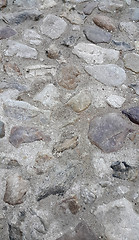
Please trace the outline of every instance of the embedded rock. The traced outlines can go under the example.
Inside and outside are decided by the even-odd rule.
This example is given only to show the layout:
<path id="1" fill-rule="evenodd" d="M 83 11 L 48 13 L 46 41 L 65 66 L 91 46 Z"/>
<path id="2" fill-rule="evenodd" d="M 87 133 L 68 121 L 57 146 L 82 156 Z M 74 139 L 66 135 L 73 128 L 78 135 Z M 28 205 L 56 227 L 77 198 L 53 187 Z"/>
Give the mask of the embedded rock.
<path id="1" fill-rule="evenodd" d="M 139 73 L 139 54 L 133 53 L 127 53 L 124 57 L 124 59 L 125 67 L 129 69 L 134 72 Z"/>
<path id="2" fill-rule="evenodd" d="M 37 53 L 36 49 L 30 47 L 24 44 L 11 40 L 9 40 L 8 43 L 8 48 L 5 52 L 5 56 L 14 56 L 24 58 L 38 59 L 37 58 L 38 53 Z"/>
<path id="3" fill-rule="evenodd" d="M 28 190 L 28 181 L 24 180 L 18 173 L 13 174 L 15 175 L 10 175 L 7 180 L 6 185 L 6 189 L 4 197 L 4 201 L 9 204 L 12 205 L 20 204 L 23 203 L 24 199 L 25 198 L 23 198 L 26 193 Z"/>
<path id="4" fill-rule="evenodd" d="M 126 122 L 122 117 L 115 113 L 110 113 L 97 117 L 96 117 L 90 121 L 88 136 L 89 139 L 91 143 L 96 145 L 98 147 L 103 151 L 107 153 L 118 151 L 123 146 L 125 138 L 132 129 L 128 126 Z"/>
<path id="5" fill-rule="evenodd" d="M 85 6 L 83 10 L 84 14 L 89 15 L 90 15 L 97 6 L 98 5 L 97 2 L 89 2 L 89 4 L 88 2 L 86 6 Z"/>
<path id="6" fill-rule="evenodd" d="M 131 20 L 137 22 L 139 21 L 139 8 L 134 8 L 136 9 L 133 9 L 131 17 Z"/>
<path id="7" fill-rule="evenodd" d="M 7 5 L 7 0 L 0 0 L 0 8 L 6 7 Z"/>
<path id="8" fill-rule="evenodd" d="M 106 31 L 105 31 L 102 29 L 96 26 L 93 26 L 89 25 L 91 26 L 86 26 L 84 30 L 84 33 L 87 39 L 92 42 L 95 43 L 109 43 L 111 40 L 112 35 Z"/>
<path id="9" fill-rule="evenodd" d="M 67 139 L 61 143 L 60 143 L 53 149 L 57 152 L 62 152 L 69 149 L 74 149 L 78 144 L 78 138 L 76 135 L 75 137 L 68 139 Z"/>
<path id="10" fill-rule="evenodd" d="M 126 79 L 126 74 L 124 70 L 118 66 L 114 64 L 109 64 L 107 65 L 102 65 L 90 66 L 86 66 L 85 69 L 88 73 L 90 75 L 98 81 L 106 85 L 111 86 L 118 86 L 124 83 Z"/>
<path id="11" fill-rule="evenodd" d="M 122 10 L 124 5 L 123 6 L 123 1 L 117 0 L 103 0 L 99 2 L 98 7 L 99 10 L 105 12 L 111 13 Z"/>
<path id="12" fill-rule="evenodd" d="M 5 135 L 5 127 L 3 122 L 1 120 L 0 123 L 0 138 L 3 138 Z"/>
<path id="13" fill-rule="evenodd" d="M 134 107 L 127 109 L 129 110 L 123 110 L 122 113 L 126 115 L 133 123 L 139 124 L 139 106 L 135 107 Z"/>
<path id="14" fill-rule="evenodd" d="M 0 40 L 3 39 L 10 38 L 10 37 L 15 35 L 16 33 L 16 31 L 9 27 L 5 27 L 1 29 L 0 30 Z"/>
<path id="15" fill-rule="evenodd" d="M 107 29 L 109 31 L 114 31 L 116 28 L 112 19 L 109 17 L 102 15 L 98 15 L 100 14 L 96 15 L 93 17 L 93 19 L 94 23 L 100 27 L 103 28 Z"/>
<path id="16" fill-rule="evenodd" d="M 84 59 L 85 61 L 86 62 L 91 65 L 98 64 L 108 63 L 112 63 L 116 62 L 119 58 L 119 51 L 117 51 L 113 49 L 109 49 L 103 48 L 94 44 L 85 43 L 81 42 L 83 43 L 78 43 L 74 48 L 72 52 L 80 58 Z"/>
<path id="17" fill-rule="evenodd" d="M 91 97 L 89 96 L 90 94 L 89 92 L 85 91 L 82 90 L 82 91 L 70 99 L 67 103 L 67 105 L 69 105 L 74 111 L 78 113 L 88 108 L 91 103 Z"/>
<path id="18" fill-rule="evenodd" d="M 18 127 L 14 127 L 11 129 L 10 138 L 9 136 L 9 141 L 13 146 L 17 148 L 23 143 L 30 143 L 36 141 L 44 140 L 45 138 L 44 134 L 37 129 L 32 127 L 28 127 L 16 126 Z"/>
<path id="19" fill-rule="evenodd" d="M 122 106 L 126 99 L 123 97 L 116 95 L 110 95 L 106 100 L 106 101 L 111 107 L 116 108 L 120 108 Z"/>
<path id="20" fill-rule="evenodd" d="M 43 19 L 43 22 L 41 26 L 41 32 L 45 35 L 51 38 L 51 39 L 55 39 L 59 38 L 64 31 L 65 31 L 67 24 L 63 19 L 52 14 L 48 14 L 50 15 L 47 15 L 47 17 Z"/>

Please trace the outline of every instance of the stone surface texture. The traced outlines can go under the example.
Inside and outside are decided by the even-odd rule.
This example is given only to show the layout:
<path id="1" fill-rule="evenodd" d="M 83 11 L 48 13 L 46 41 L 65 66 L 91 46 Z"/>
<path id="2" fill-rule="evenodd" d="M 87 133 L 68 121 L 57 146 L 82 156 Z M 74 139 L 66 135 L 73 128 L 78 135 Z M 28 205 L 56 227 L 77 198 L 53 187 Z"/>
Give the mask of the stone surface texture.
<path id="1" fill-rule="evenodd" d="M 0 240 L 117 240 L 139 240 L 139 102 L 139 0 L 0 0 Z"/>

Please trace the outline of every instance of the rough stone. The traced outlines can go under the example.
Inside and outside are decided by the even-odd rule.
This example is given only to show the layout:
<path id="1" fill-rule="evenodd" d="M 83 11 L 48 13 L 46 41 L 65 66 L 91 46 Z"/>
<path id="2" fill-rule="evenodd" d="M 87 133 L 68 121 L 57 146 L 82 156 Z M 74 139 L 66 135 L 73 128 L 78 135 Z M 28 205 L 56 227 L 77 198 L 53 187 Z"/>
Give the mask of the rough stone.
<path id="1" fill-rule="evenodd" d="M 84 23 L 83 22 L 83 21 L 79 14 L 78 14 L 76 10 L 72 9 L 74 10 L 70 9 L 65 10 L 67 11 L 63 10 L 65 11 L 61 14 L 61 17 L 63 17 L 67 19 L 70 23 L 79 25 Z"/>
<path id="2" fill-rule="evenodd" d="M 139 124 L 139 106 L 135 107 L 134 107 L 127 109 L 129 110 L 123 110 L 122 113 L 126 115 L 133 123 Z"/>
<path id="3" fill-rule="evenodd" d="M 139 21 L 139 8 L 134 8 L 136 9 L 133 9 L 131 17 L 131 20 L 137 22 Z"/>
<path id="4" fill-rule="evenodd" d="M 106 99 L 108 100 L 106 100 L 109 105 L 114 108 L 120 108 L 122 106 L 126 99 L 123 97 L 116 95 L 111 95 Z"/>
<path id="5" fill-rule="evenodd" d="M 5 52 L 5 56 L 14 56 L 24 58 L 38 59 L 37 58 L 38 53 L 37 53 L 36 49 L 30 47 L 26 45 L 12 40 L 8 40 L 8 48 Z"/>
<path id="6" fill-rule="evenodd" d="M 22 240 L 23 236 L 23 234 L 19 227 L 18 227 L 15 225 L 10 225 L 9 223 L 9 238 L 11 239 L 15 239 Z"/>
<path id="7" fill-rule="evenodd" d="M 3 66 L 4 71 L 6 72 L 8 76 L 13 76 L 18 75 L 16 76 L 22 75 L 20 70 L 16 63 L 12 63 L 6 62 Z"/>
<path id="8" fill-rule="evenodd" d="M 139 50 L 139 41 L 135 41 L 135 48 L 138 52 Z"/>
<path id="9" fill-rule="evenodd" d="M 96 26 L 92 26 L 90 25 L 89 27 L 89 25 L 85 27 L 84 31 L 83 31 L 85 35 L 88 40 L 94 43 L 109 43 L 111 40 L 112 35 L 106 31 L 105 31 L 102 29 Z"/>
<path id="10" fill-rule="evenodd" d="M 121 31 L 124 31 L 131 37 L 137 33 L 137 28 L 135 24 L 136 23 L 130 22 L 120 22 L 119 27 Z"/>
<path id="11" fill-rule="evenodd" d="M 0 216 L 0 228 L 1 240 L 9 240 L 9 237 L 8 224 L 4 215 L 4 213 L 3 215 L 1 211 Z"/>
<path id="12" fill-rule="evenodd" d="M 123 1 L 115 0 L 103 0 L 101 1 L 100 1 L 98 5 L 98 9 L 101 11 L 111 13 L 122 10 L 124 5 L 123 6 Z"/>
<path id="13" fill-rule="evenodd" d="M 12 205 L 20 204 L 23 203 L 24 199 L 25 198 L 23 198 L 26 193 L 28 190 L 28 181 L 24 180 L 18 173 L 14 173 L 16 174 L 11 175 L 7 178 L 6 185 L 6 189 L 4 197 L 4 201 L 9 204 Z"/>
<path id="14" fill-rule="evenodd" d="M 46 76 L 49 75 L 55 76 L 56 72 L 56 67 L 54 65 L 50 65 L 41 64 L 37 65 L 32 65 L 27 67 L 26 69 L 26 73 L 25 75 L 26 79 L 30 80 L 31 82 L 35 80 L 33 79 L 39 79 L 37 78 L 41 79 L 46 80 Z"/>
<path id="15" fill-rule="evenodd" d="M 87 3 L 87 4 L 84 8 L 83 10 L 84 14 L 89 15 L 90 15 L 97 6 L 99 4 L 96 2 L 91 2 Z"/>
<path id="16" fill-rule="evenodd" d="M 5 135 L 5 127 L 3 122 L 1 120 L 0 123 L 0 138 L 3 138 Z"/>
<path id="17" fill-rule="evenodd" d="M 37 0 L 14 0 L 13 4 L 18 6 L 19 7 L 26 7 L 29 8 L 27 7 L 31 8 L 35 8 L 37 5 Z"/>
<path id="18" fill-rule="evenodd" d="M 78 137 L 76 136 L 74 137 L 69 139 L 65 139 L 63 142 L 58 144 L 54 149 L 56 152 L 62 152 L 69 149 L 74 149 L 78 144 Z"/>
<path id="19" fill-rule="evenodd" d="M 79 70 L 74 66 L 72 65 L 67 66 L 69 65 L 62 67 L 58 76 L 58 81 L 59 85 L 69 90 L 75 89 L 78 85 L 79 79 L 79 77 L 78 77 L 80 74 Z"/>
<path id="20" fill-rule="evenodd" d="M 89 139 L 92 144 L 94 144 L 102 150 L 107 153 L 118 151 L 123 145 L 126 137 L 131 130 L 131 129 L 127 124 L 125 120 L 119 115 L 115 113 L 110 113 L 97 117 L 96 117 L 90 121 L 88 136 Z"/>
<path id="21" fill-rule="evenodd" d="M 0 0 L 0 8 L 6 7 L 7 5 L 7 0 Z"/>
<path id="22" fill-rule="evenodd" d="M 23 143 L 30 143 L 36 141 L 44 140 L 45 138 L 44 134 L 41 132 L 36 128 L 32 127 L 28 127 L 16 126 L 11 129 L 10 138 L 9 136 L 9 141 L 13 146 L 17 148 Z"/>
<path id="23" fill-rule="evenodd" d="M 139 84 L 132 84 L 128 86 L 133 89 L 138 96 L 139 94 Z"/>
<path id="24" fill-rule="evenodd" d="M 24 38 L 25 40 L 31 42 L 29 43 L 33 45 L 37 45 L 41 44 L 42 37 L 37 33 L 38 32 L 32 29 L 26 29 L 24 33 Z"/>
<path id="25" fill-rule="evenodd" d="M 139 54 L 133 53 L 127 53 L 124 57 L 124 61 L 125 67 L 129 69 L 134 72 L 139 73 Z"/>
<path id="26" fill-rule="evenodd" d="M 79 43 L 74 47 L 73 52 L 75 54 L 79 57 L 84 59 L 85 61 L 86 62 L 91 65 L 98 64 L 108 63 L 112 63 L 116 62 L 119 58 L 119 51 L 117 51 L 113 49 L 108 49 L 97 46 L 95 44 L 83 43 Z"/>
<path id="27" fill-rule="evenodd" d="M 126 79 L 126 74 L 124 70 L 118 66 L 114 64 L 109 64 L 107 65 L 102 65 L 90 66 L 86 66 L 85 69 L 88 73 L 90 75 L 98 81 L 106 85 L 111 86 L 118 86 L 124 83 Z"/>
<path id="28" fill-rule="evenodd" d="M 53 0 L 43 0 L 42 4 L 40 8 L 43 9 L 51 8 L 55 6 L 57 3 Z"/>
<path id="29" fill-rule="evenodd" d="M 48 14 L 50 15 L 47 15 L 47 17 L 43 19 L 43 22 L 41 26 L 41 32 L 45 35 L 51 38 L 52 39 L 56 39 L 60 37 L 62 33 L 64 33 L 65 30 L 67 25 L 65 21 L 63 19 L 52 14 Z"/>
<path id="30" fill-rule="evenodd" d="M 139 219 L 139 215 L 133 210 L 132 203 L 127 200 L 128 199 L 122 198 L 117 200 L 116 200 L 107 204 L 100 205 L 95 212 L 95 215 L 100 219 L 101 223 L 103 223 L 105 227 L 106 238 L 107 237 L 109 238 L 107 239 L 116 240 L 120 240 L 127 239 L 134 240 L 138 240 Z"/>
<path id="31" fill-rule="evenodd" d="M 39 154 L 35 160 L 35 163 L 33 167 L 34 168 L 37 175 L 40 175 L 45 173 L 45 171 L 46 173 L 50 162 L 52 159 L 52 157 L 47 155 L 48 154 Z"/>
<path id="32" fill-rule="evenodd" d="M 71 35 L 71 36 L 68 37 L 63 40 L 61 44 L 65 46 L 70 47 L 74 46 L 77 40 L 76 37 L 75 37 Z"/>
<path id="33" fill-rule="evenodd" d="M 52 107 L 53 107 L 58 104 L 59 94 L 58 89 L 52 84 L 48 84 L 41 92 L 35 95 L 34 100 L 36 101 L 40 101 L 43 105 L 51 108 Z"/>
<path id="34" fill-rule="evenodd" d="M 96 15 L 93 17 L 93 19 L 94 23 L 100 27 L 103 28 L 107 29 L 109 31 L 114 31 L 116 28 L 112 19 L 113 18 L 108 17 L 104 15 L 98 15 L 100 14 Z"/>
<path id="35" fill-rule="evenodd" d="M 58 48 L 55 46 L 57 45 L 51 44 L 47 50 L 46 51 L 47 56 L 51 59 L 58 59 L 60 56 L 60 52 Z"/>
<path id="36" fill-rule="evenodd" d="M 90 94 L 88 91 L 81 90 L 83 91 L 80 92 L 69 100 L 67 103 L 67 105 L 69 105 L 74 111 L 78 113 L 82 111 L 83 111 L 88 108 L 91 103 L 91 99 Z"/>
<path id="37" fill-rule="evenodd" d="M 97 238 L 94 233 L 95 232 L 92 232 L 88 226 L 87 226 L 85 222 L 81 222 L 75 227 L 74 234 L 73 233 L 69 234 L 66 234 L 61 237 L 55 240 L 97 240 Z"/>
<path id="38" fill-rule="evenodd" d="M 10 37 L 15 35 L 16 33 L 16 31 L 9 27 L 5 27 L 1 29 L 0 30 L 0 40 L 3 39 L 10 38 Z"/>

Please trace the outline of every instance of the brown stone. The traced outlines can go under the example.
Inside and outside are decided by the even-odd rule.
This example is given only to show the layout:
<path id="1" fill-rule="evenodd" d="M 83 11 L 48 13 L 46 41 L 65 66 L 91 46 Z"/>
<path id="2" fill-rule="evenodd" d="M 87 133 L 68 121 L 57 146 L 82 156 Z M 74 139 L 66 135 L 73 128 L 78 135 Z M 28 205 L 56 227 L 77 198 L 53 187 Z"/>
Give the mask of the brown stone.
<path id="1" fill-rule="evenodd" d="M 6 189 L 4 197 L 4 201 L 9 204 L 12 205 L 20 204 L 23 203 L 24 199 L 23 198 L 26 193 L 28 189 L 27 186 L 28 186 L 28 182 L 21 177 L 18 173 L 13 174 L 15 175 L 10 175 L 7 180 L 6 183 Z"/>
<path id="2" fill-rule="evenodd" d="M 78 85 L 79 79 L 78 77 L 80 74 L 79 70 L 76 67 L 72 66 L 66 66 L 62 68 L 60 74 L 60 79 L 58 79 L 59 85 L 69 90 L 75 89 Z"/>
<path id="3" fill-rule="evenodd" d="M 6 7 L 7 5 L 7 0 L 0 0 L 0 8 Z"/>
<path id="4" fill-rule="evenodd" d="M 99 15 L 99 14 L 93 17 L 93 19 L 94 23 L 100 27 L 103 28 L 107 29 L 109 31 L 114 31 L 116 28 L 114 24 L 112 19 L 106 16 L 102 15 Z"/>
<path id="5" fill-rule="evenodd" d="M 44 140 L 45 137 L 42 132 L 41 132 L 37 129 L 32 127 L 28 127 L 16 126 L 11 129 L 10 138 L 9 136 L 9 141 L 13 146 L 17 148 L 23 143 L 30 143 L 36 141 Z"/>
<path id="6" fill-rule="evenodd" d="M 90 121 L 89 131 L 88 133 L 88 137 L 91 143 L 94 144 L 102 150 L 107 153 L 118 151 L 123 146 L 124 142 L 125 139 L 129 132 L 134 131 L 131 128 L 121 116 L 115 113 L 109 113 L 98 117 L 96 117 Z"/>
<path id="7" fill-rule="evenodd" d="M 78 144 L 78 137 L 76 136 L 74 137 L 69 139 L 65 139 L 62 143 L 58 144 L 58 146 L 56 146 L 55 150 L 58 152 L 62 152 L 66 150 L 72 148 L 70 149 L 74 149 Z"/>
<path id="8" fill-rule="evenodd" d="M 0 30 L 0 40 L 3 39 L 5 39 L 15 35 L 16 33 L 16 31 L 9 27 L 5 27 L 1 29 Z"/>
<path id="9" fill-rule="evenodd" d="M 80 207 L 76 198 L 72 199 L 71 199 L 68 204 L 68 207 L 70 211 L 73 215 L 76 215 L 78 212 L 80 208 Z"/>
<path id="10" fill-rule="evenodd" d="M 8 62 L 4 64 L 3 67 L 4 71 L 9 75 L 10 75 L 10 76 L 15 74 L 20 75 L 22 75 L 19 68 L 16 63 L 10 63 Z"/>

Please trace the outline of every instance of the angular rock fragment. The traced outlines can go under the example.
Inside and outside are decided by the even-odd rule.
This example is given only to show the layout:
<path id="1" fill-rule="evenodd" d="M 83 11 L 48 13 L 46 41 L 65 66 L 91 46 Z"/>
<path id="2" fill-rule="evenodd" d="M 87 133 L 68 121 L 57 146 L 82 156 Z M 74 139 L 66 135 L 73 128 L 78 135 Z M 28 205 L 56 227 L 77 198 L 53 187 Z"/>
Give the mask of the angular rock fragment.
<path id="1" fill-rule="evenodd" d="M 60 50 L 54 45 L 56 44 L 51 44 L 47 50 L 46 51 L 47 56 L 51 59 L 58 59 L 60 56 Z"/>
<path id="2" fill-rule="evenodd" d="M 98 7 L 99 10 L 105 12 L 111 13 L 122 10 L 124 5 L 123 6 L 123 1 L 119 0 L 103 0 L 99 2 Z"/>
<path id="3" fill-rule="evenodd" d="M 49 75 L 55 76 L 56 72 L 56 67 L 53 65 L 48 65 L 40 64 L 38 65 L 32 65 L 27 67 L 26 69 L 26 73 L 25 75 L 26 79 L 31 80 L 29 81 L 33 81 L 35 77 L 37 79 L 39 79 L 37 78 L 46 80 L 46 76 Z"/>
<path id="4" fill-rule="evenodd" d="M 28 190 L 28 181 L 24 180 L 18 173 L 16 173 L 11 175 L 7 178 L 6 185 L 6 189 L 4 197 L 4 201 L 9 204 L 12 205 L 20 204 L 23 203 L 24 199 L 23 198 L 26 193 Z"/>
<path id="5" fill-rule="evenodd" d="M 120 108 L 122 106 L 126 99 L 123 97 L 116 95 L 110 95 L 106 100 L 107 103 L 112 107 L 116 108 Z"/>
<path id="6" fill-rule="evenodd" d="M 20 24 L 26 21 L 26 20 L 30 20 L 37 21 L 42 17 L 42 13 L 40 11 L 36 10 L 30 10 L 26 11 L 22 11 L 17 14 L 18 13 L 14 14 L 10 14 L 4 15 L 4 19 L 10 24 Z"/>
<path id="7" fill-rule="evenodd" d="M 115 46 L 115 49 L 122 51 L 133 50 L 133 49 L 129 43 L 116 41 L 114 40 L 112 40 L 112 42 Z"/>
<path id="8" fill-rule="evenodd" d="M 84 8 L 83 10 L 84 14 L 89 15 L 90 15 L 97 6 L 99 4 L 96 2 L 91 2 L 87 3 L 87 4 Z"/>
<path id="9" fill-rule="evenodd" d="M 79 25 L 82 24 L 83 24 L 83 20 L 82 19 L 76 10 L 72 9 L 68 10 L 70 9 L 68 9 L 62 13 L 61 16 L 62 17 L 66 18 L 70 23 Z"/>
<path id="10" fill-rule="evenodd" d="M 139 94 L 139 84 L 132 84 L 128 86 L 133 89 L 138 96 Z"/>
<path id="11" fill-rule="evenodd" d="M 94 144 L 102 150 L 107 153 L 118 151 L 123 146 L 124 142 L 124 141 L 129 132 L 133 131 L 122 117 L 115 113 L 109 113 L 98 117 L 96 117 L 90 121 L 88 136 L 89 139 L 92 144 Z"/>
<path id="12" fill-rule="evenodd" d="M 37 33 L 38 32 L 32 29 L 26 29 L 24 33 L 24 38 L 25 40 L 30 42 L 30 44 L 39 45 L 41 43 L 42 37 Z"/>
<path id="13" fill-rule="evenodd" d="M 113 170 L 113 177 L 119 178 L 120 179 L 133 181 L 137 178 L 138 174 L 138 169 L 136 167 L 132 167 L 125 162 L 121 162 L 123 163 L 123 165 L 121 168 L 121 164 L 118 160 L 117 162 L 114 162 L 111 166 L 111 167 Z"/>
<path id="14" fill-rule="evenodd" d="M 130 22 L 120 22 L 119 27 L 121 31 L 126 31 L 124 32 L 128 33 L 129 36 L 132 37 L 137 33 L 137 28 L 135 24 L 136 23 Z"/>
<path id="15" fill-rule="evenodd" d="M 124 59 L 125 67 L 129 69 L 134 72 L 139 73 L 139 54 L 133 53 L 127 53 L 124 57 Z"/>
<path id="16" fill-rule="evenodd" d="M 69 100 L 67 103 L 67 105 L 69 105 L 75 112 L 79 113 L 79 112 L 83 111 L 88 108 L 91 103 L 91 97 L 89 96 L 90 94 L 89 92 L 81 90 L 83 91 L 80 92 Z"/>
<path id="17" fill-rule="evenodd" d="M 18 66 L 16 65 L 18 64 L 6 62 L 3 66 L 4 71 L 9 75 L 7 76 L 11 76 L 15 75 L 13 76 L 17 75 L 20 76 L 18 75 L 22 75 Z"/>
<path id="18" fill-rule="evenodd" d="M 47 170 L 50 160 L 52 160 L 52 157 L 47 155 L 48 154 L 44 154 L 42 155 L 38 155 L 35 161 L 34 168 L 37 175 L 40 175 L 45 173 L 46 171 L 47 173 Z"/>
<path id="19" fill-rule="evenodd" d="M 94 23 L 100 27 L 103 28 L 107 29 L 109 31 L 114 31 L 116 28 L 112 19 L 104 15 L 98 15 L 100 14 L 96 15 L 93 17 L 93 19 Z"/>
<path id="20" fill-rule="evenodd" d="M 0 138 L 3 138 L 5 135 L 5 127 L 3 122 L 1 120 L 0 123 Z"/>
<path id="21" fill-rule="evenodd" d="M 75 137 L 68 139 L 67 139 L 61 143 L 59 144 L 54 148 L 56 152 L 62 152 L 69 149 L 74 149 L 78 144 L 78 138 L 76 135 Z"/>
<path id="22" fill-rule="evenodd" d="M 96 26 L 86 26 L 83 32 L 84 32 L 85 35 L 88 40 L 94 43 L 109 43 L 111 40 L 112 35 L 106 31 L 105 31 L 102 29 Z"/>
<path id="23" fill-rule="evenodd" d="M 55 1 L 56 0 L 43 0 L 43 5 L 41 2 L 41 9 L 44 9 L 51 8 L 57 4 Z"/>
<path id="24" fill-rule="evenodd" d="M 139 215 L 134 211 L 132 202 L 131 202 L 124 198 L 123 198 L 110 202 L 107 204 L 103 204 L 98 206 L 96 211 L 94 213 L 99 221 L 104 225 L 106 237 L 111 240 L 120 240 L 127 239 L 138 240 L 139 219 Z"/>
<path id="25" fill-rule="evenodd" d="M 139 124 L 139 106 L 135 107 L 134 107 L 127 109 L 129 110 L 123 110 L 122 113 L 126 115 L 133 123 L 138 124 Z"/>
<path id="26" fill-rule="evenodd" d="M 9 27 L 5 27 L 1 29 L 0 30 L 0 40 L 3 39 L 5 39 L 15 35 L 16 33 L 16 31 Z"/>
<path id="27" fill-rule="evenodd" d="M 23 92 L 31 90 L 29 88 L 29 87 L 26 86 L 21 84 L 16 81 L 12 80 L 12 82 L 10 78 L 10 81 L 6 82 L 8 81 L 1 81 L 0 84 L 0 89 L 18 89 L 16 90 Z"/>
<path id="28" fill-rule="evenodd" d="M 35 95 L 34 100 L 36 101 L 40 101 L 43 105 L 48 107 L 51 108 L 58 104 L 59 94 L 58 89 L 52 84 L 48 84 L 41 92 Z"/>
<path id="29" fill-rule="evenodd" d="M 85 69 L 88 73 L 90 75 L 98 81 L 99 81 L 104 84 L 110 86 L 118 86 L 124 83 L 126 79 L 126 75 L 125 70 L 114 64 L 108 64 L 106 65 L 102 65 L 90 66 L 86 66 Z"/>
<path id="30" fill-rule="evenodd" d="M 64 31 L 65 31 L 67 24 L 63 19 L 52 14 L 48 14 L 50 15 L 47 15 L 47 17 L 43 19 L 43 22 L 41 26 L 41 32 L 45 35 L 51 38 L 51 39 L 55 39 L 59 38 Z"/>
<path id="31" fill-rule="evenodd" d="M 11 40 L 9 40 L 8 43 L 8 48 L 5 52 L 5 56 L 13 56 L 15 55 L 17 57 L 26 58 L 37 59 L 37 57 L 38 53 L 37 53 L 36 49 L 30 47 L 24 44 Z"/>
<path id="32" fill-rule="evenodd" d="M 0 0 L 0 8 L 6 7 L 7 5 L 7 0 Z"/>
<path id="33" fill-rule="evenodd" d="M 132 10 L 131 20 L 137 22 L 139 21 L 139 8 L 136 8 Z"/>
<path id="34" fill-rule="evenodd" d="M 96 46 L 96 44 L 83 43 L 82 41 L 82 43 L 78 43 L 74 48 L 72 52 L 78 56 L 79 58 L 83 58 L 85 61 L 86 62 L 91 65 L 98 64 L 108 63 L 112 63 L 116 62 L 119 58 L 119 51 L 117 51 L 113 49 L 109 49 L 103 48 L 99 46 Z"/>
<path id="35" fill-rule="evenodd" d="M 69 65 L 62 67 L 58 76 L 59 79 L 58 80 L 59 85 L 69 90 L 75 89 L 78 85 L 79 79 L 78 77 L 80 74 L 79 70 L 74 66 L 72 65 L 67 66 Z"/>
<path id="36" fill-rule="evenodd" d="M 76 44 L 77 39 L 73 36 L 72 35 L 68 37 L 61 42 L 61 44 L 65 46 L 70 47 L 74 46 L 75 42 Z"/>
<path id="37" fill-rule="evenodd" d="M 55 240 L 96 240 L 98 239 L 88 226 L 87 226 L 85 222 L 80 222 L 75 228 L 73 232 L 73 233 L 70 234 L 70 233 L 65 234 L 61 237 Z"/>
<path id="38" fill-rule="evenodd" d="M 32 127 L 28 127 L 16 126 L 18 127 L 13 127 L 10 134 L 9 141 L 13 146 L 17 148 L 23 143 L 30 143 L 36 141 L 44 140 L 45 138 L 44 134 L 37 129 Z"/>

